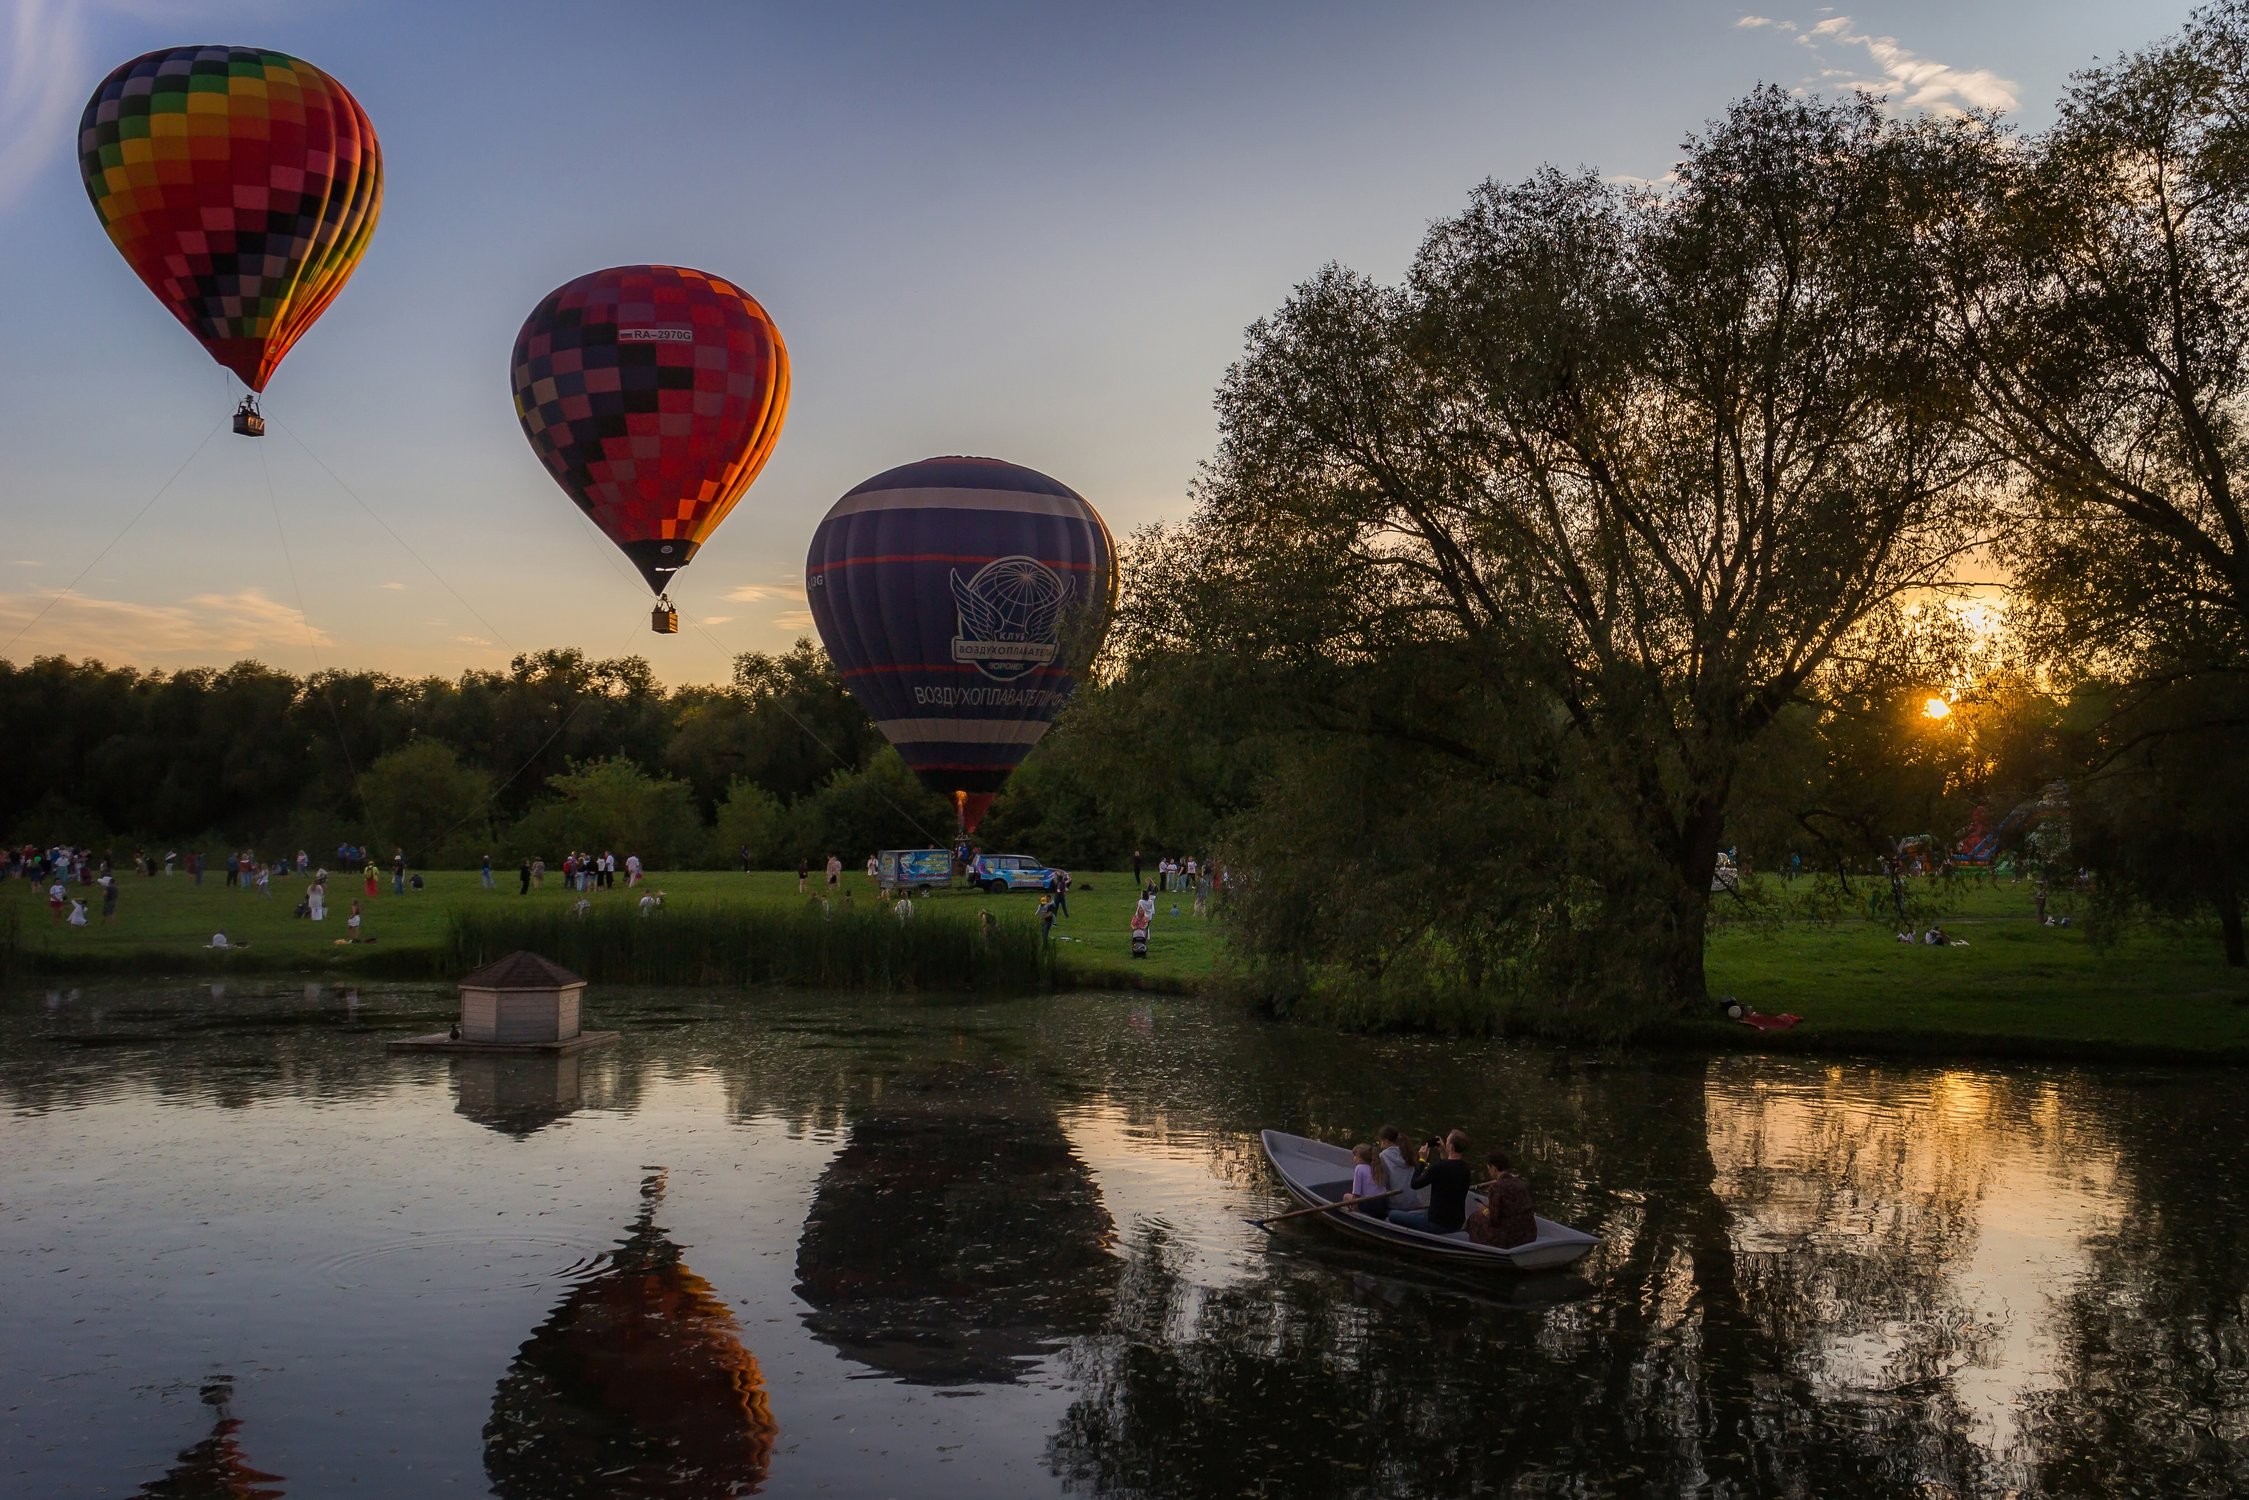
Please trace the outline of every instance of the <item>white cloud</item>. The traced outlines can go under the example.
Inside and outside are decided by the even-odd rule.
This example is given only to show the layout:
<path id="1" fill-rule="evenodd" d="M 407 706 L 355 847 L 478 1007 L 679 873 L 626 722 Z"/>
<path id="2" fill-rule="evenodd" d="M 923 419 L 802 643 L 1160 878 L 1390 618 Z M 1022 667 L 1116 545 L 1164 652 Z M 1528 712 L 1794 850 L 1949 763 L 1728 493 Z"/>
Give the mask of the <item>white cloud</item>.
<path id="1" fill-rule="evenodd" d="M 299 610 L 251 589 L 228 594 L 197 594 L 178 604 L 158 605 L 69 594 L 0 594 L 0 630 L 20 637 L 6 654 L 20 661 L 36 654 L 63 654 L 136 662 L 183 658 L 208 661 L 214 657 L 332 645 L 329 635 L 311 626 Z"/>
<path id="2" fill-rule="evenodd" d="M 490 647 L 493 643 L 485 638 L 472 635 L 456 635 L 454 638 L 457 643 L 480 647 Z"/>
<path id="3" fill-rule="evenodd" d="M 799 631 L 811 628 L 813 621 L 809 611 L 793 611 L 774 617 L 772 622 L 775 627 L 785 630 Z"/>
<path id="4" fill-rule="evenodd" d="M 729 615 L 709 615 L 703 617 L 702 623 L 709 625 L 718 625 L 730 623 L 737 617 Z"/>
<path id="5" fill-rule="evenodd" d="M 1801 29 L 1793 23 L 1745 15 L 1735 28 L 1770 26 L 1779 31 L 1796 32 L 1795 41 L 1813 54 L 1824 86 L 1839 90 L 1859 90 L 1887 97 L 1892 111 L 1958 113 L 1974 109 L 2009 111 L 2019 108 L 2018 84 L 1986 68 L 1961 68 L 1915 53 L 1893 37 L 1853 31 L 1851 16 L 1832 15 Z M 1855 65 L 1849 69 L 1833 66 L 1823 48 L 1829 45 L 1859 50 L 1878 70 L 1871 76 Z"/>
<path id="6" fill-rule="evenodd" d="M 780 599 L 802 599 L 806 596 L 802 581 L 793 581 L 779 584 L 765 585 L 741 585 L 729 591 L 724 597 L 730 601 L 748 603 Z"/>
<path id="7" fill-rule="evenodd" d="M 386 582 L 380 585 L 382 589 L 390 591 L 405 591 L 407 586 L 401 582 Z"/>

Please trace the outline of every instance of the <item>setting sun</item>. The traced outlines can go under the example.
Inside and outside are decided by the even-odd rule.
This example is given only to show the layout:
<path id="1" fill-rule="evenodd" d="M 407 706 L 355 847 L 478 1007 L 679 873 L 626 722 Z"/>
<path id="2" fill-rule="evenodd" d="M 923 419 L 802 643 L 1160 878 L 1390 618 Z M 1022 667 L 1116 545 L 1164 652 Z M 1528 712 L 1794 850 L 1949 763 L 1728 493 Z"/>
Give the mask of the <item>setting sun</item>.
<path id="1" fill-rule="evenodd" d="M 1951 706 L 1945 699 L 1933 696 L 1926 699 L 1922 709 L 1923 715 L 1933 721 L 1940 721 L 1949 717 L 1952 712 Z"/>

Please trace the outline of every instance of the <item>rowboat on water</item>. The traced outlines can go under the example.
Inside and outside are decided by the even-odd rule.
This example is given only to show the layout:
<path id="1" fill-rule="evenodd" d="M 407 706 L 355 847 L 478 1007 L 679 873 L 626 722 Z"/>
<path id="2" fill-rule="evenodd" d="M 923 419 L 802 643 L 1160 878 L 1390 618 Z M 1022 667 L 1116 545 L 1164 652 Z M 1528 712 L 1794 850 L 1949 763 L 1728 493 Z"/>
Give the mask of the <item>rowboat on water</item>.
<path id="1" fill-rule="evenodd" d="M 1600 1243 L 1596 1237 L 1536 1215 L 1537 1237 L 1519 1246 L 1501 1248 L 1474 1243 L 1463 1230 L 1444 1233 L 1406 1228 L 1340 1207 L 1348 1190 L 1354 1163 L 1350 1150 L 1321 1141 L 1269 1129 L 1260 1133 L 1264 1150 L 1291 1196 L 1307 1208 L 1335 1205 L 1336 1212 L 1305 1216 L 1414 1252 L 1458 1263 L 1466 1262 L 1519 1271 L 1549 1270 L 1575 1264 Z M 1467 1209 L 1472 1215 L 1482 1204 L 1482 1194 L 1471 1192 Z"/>

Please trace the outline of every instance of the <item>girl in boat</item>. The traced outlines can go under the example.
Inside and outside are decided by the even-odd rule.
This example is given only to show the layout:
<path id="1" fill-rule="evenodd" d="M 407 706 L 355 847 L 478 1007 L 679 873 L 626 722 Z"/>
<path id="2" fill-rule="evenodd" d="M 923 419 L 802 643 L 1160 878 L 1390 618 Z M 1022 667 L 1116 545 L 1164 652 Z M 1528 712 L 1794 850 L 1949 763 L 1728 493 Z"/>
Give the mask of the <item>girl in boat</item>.
<path id="1" fill-rule="evenodd" d="M 1354 1165 L 1350 1189 L 1343 1202 L 1354 1211 L 1372 1218 L 1387 1220 L 1391 1202 L 1374 1146 L 1362 1142 L 1352 1148 Z"/>

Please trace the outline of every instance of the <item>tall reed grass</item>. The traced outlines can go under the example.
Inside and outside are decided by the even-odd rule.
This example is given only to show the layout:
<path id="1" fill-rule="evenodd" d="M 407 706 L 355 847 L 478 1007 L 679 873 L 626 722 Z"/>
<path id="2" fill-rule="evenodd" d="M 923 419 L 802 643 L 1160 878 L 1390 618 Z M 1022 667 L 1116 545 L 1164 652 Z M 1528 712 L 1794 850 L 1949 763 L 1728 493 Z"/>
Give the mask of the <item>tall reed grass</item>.
<path id="1" fill-rule="evenodd" d="M 930 990 L 1028 992 L 1053 986 L 1053 953 L 1034 923 L 1003 920 L 989 933 L 975 916 L 922 909 L 905 921 L 883 906 L 828 908 L 808 902 L 796 907 L 675 904 L 645 915 L 634 909 L 611 908 L 578 915 L 566 909 L 455 908 L 448 913 L 440 950 L 445 970 L 456 975 L 519 950 L 535 952 L 595 982 L 676 985 L 778 984 L 881 991 Z"/>

